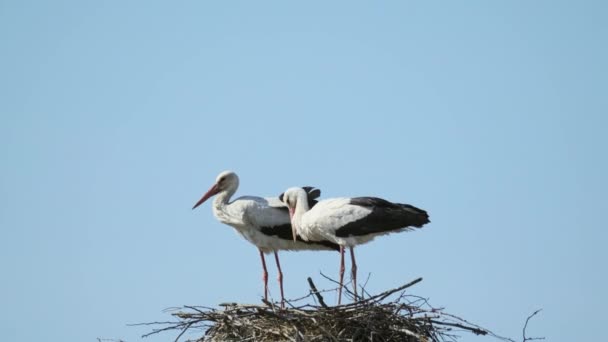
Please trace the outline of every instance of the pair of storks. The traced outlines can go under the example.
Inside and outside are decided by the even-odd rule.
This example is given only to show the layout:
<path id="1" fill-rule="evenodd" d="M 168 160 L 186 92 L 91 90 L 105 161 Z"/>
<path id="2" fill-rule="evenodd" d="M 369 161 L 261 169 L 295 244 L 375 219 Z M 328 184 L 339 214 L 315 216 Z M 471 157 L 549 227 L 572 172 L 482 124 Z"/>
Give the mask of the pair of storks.
<path id="1" fill-rule="evenodd" d="M 224 171 L 218 175 L 215 183 L 192 208 L 196 208 L 212 196 L 216 195 L 213 205 L 213 213 L 220 222 L 232 226 L 247 240 L 258 247 L 263 267 L 264 296 L 267 301 L 268 289 L 268 274 L 264 254 L 273 252 L 277 265 L 282 307 L 284 302 L 283 277 L 277 252 L 281 250 L 340 250 L 340 265 L 338 299 L 338 304 L 341 303 L 344 269 L 344 248 L 349 247 L 351 259 L 351 267 L 355 298 L 357 297 L 356 270 L 357 270 L 353 246 L 369 242 L 377 236 L 395 232 L 400 232 L 422 227 L 426 223 L 430 222 L 426 211 L 407 204 L 394 203 L 375 197 L 337 198 L 316 201 L 321 191 L 311 187 L 291 188 L 276 198 L 265 198 L 250 196 L 240 197 L 230 202 L 239 185 L 239 178 L 234 172 Z"/>

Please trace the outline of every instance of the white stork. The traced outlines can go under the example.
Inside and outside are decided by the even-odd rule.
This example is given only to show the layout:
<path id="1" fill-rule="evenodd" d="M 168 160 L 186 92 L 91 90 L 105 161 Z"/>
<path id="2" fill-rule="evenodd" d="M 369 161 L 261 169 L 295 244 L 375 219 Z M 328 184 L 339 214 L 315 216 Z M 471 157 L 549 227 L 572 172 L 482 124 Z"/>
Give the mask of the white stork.
<path id="1" fill-rule="evenodd" d="M 340 245 L 340 253 L 341 257 L 340 266 L 338 303 L 340 305 L 344 270 L 344 247 L 349 246 L 352 264 L 351 268 L 355 298 L 357 297 L 356 278 L 356 272 L 357 268 L 354 253 L 354 246 L 372 241 L 377 236 L 397 232 L 406 231 L 421 227 L 425 224 L 430 222 L 426 211 L 407 204 L 393 203 L 380 198 L 372 197 L 340 198 L 328 199 L 320 201 L 312 208 L 308 204 L 308 193 L 302 188 L 291 188 L 278 197 L 288 206 L 291 219 L 294 237 L 300 237 L 306 240 L 327 240 Z"/>
<path id="2" fill-rule="evenodd" d="M 277 198 L 265 198 L 250 196 L 239 197 L 230 203 L 230 199 L 237 190 L 239 183 L 239 179 L 235 172 L 225 171 L 218 175 L 214 184 L 192 208 L 193 210 L 211 197 L 217 195 L 212 206 L 214 215 L 219 221 L 232 227 L 248 241 L 257 246 L 260 254 L 263 269 L 264 297 L 267 301 L 268 289 L 268 274 L 264 254 L 273 251 L 278 271 L 278 280 L 280 287 L 282 308 L 284 305 L 283 278 L 277 251 L 282 250 L 339 250 L 339 245 L 325 240 L 317 240 L 310 239 L 306 241 L 297 236 L 293 236 L 287 207 Z M 302 188 L 305 194 L 308 207 L 314 206 L 320 194 L 320 190 L 309 187 Z"/>

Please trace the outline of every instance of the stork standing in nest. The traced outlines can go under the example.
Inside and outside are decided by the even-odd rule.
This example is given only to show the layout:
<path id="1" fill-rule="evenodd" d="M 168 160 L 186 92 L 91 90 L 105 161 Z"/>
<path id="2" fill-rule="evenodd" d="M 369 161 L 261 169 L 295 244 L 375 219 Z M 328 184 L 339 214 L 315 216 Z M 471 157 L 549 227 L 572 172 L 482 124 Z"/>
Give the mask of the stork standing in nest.
<path id="1" fill-rule="evenodd" d="M 195 205 L 192 209 L 196 208 L 212 196 L 216 196 L 212 206 L 214 216 L 221 222 L 234 228 L 243 237 L 258 248 L 263 268 L 264 298 L 268 300 L 268 274 L 264 254 L 273 252 L 276 261 L 281 297 L 281 304 L 284 308 L 283 276 L 279 260 L 278 251 L 283 250 L 299 251 L 304 250 L 340 250 L 338 244 L 322 239 L 318 240 L 310 239 L 305 240 L 298 236 L 293 237 L 288 208 L 277 198 L 266 198 L 251 196 L 245 196 L 229 201 L 239 187 L 239 177 L 233 171 L 224 171 L 218 175 L 215 182 L 211 187 Z M 320 190 L 309 187 L 300 188 L 305 194 L 308 207 L 313 207 L 317 203 L 316 198 L 320 197 Z"/>
<path id="2" fill-rule="evenodd" d="M 356 273 L 357 269 L 354 252 L 354 246 L 369 242 L 378 236 L 396 232 L 401 232 L 419 228 L 430 222 L 426 211 L 407 204 L 394 203 L 375 197 L 336 198 L 319 201 L 313 208 L 309 204 L 309 195 L 305 189 L 296 187 L 289 189 L 278 197 L 288 206 L 293 230 L 292 235 L 294 239 L 301 238 L 307 241 L 322 240 L 330 241 L 340 246 L 340 266 L 338 304 L 341 303 L 344 269 L 344 248 L 349 247 L 351 258 L 351 271 L 355 297 L 357 296 Z"/>

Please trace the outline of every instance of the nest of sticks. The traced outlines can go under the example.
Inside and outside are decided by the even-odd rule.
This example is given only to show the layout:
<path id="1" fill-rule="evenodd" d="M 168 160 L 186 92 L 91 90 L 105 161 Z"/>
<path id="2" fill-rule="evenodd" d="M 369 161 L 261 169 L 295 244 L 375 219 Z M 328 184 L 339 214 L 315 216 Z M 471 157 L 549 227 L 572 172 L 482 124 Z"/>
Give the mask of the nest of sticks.
<path id="1" fill-rule="evenodd" d="M 406 289 L 421 281 L 419 278 L 402 286 L 374 295 L 368 295 L 349 304 L 334 306 L 326 306 L 322 293 L 334 290 L 318 291 L 309 277 L 310 293 L 306 296 L 287 302 L 288 309 L 282 309 L 276 303 L 264 302 L 264 305 L 249 305 L 233 303 L 220 304 L 221 309 L 205 307 L 191 306 L 167 309 L 176 320 L 168 322 L 159 322 L 136 324 L 156 326 L 153 331 L 143 336 L 148 336 L 162 332 L 173 331 L 177 333 L 176 340 L 203 342 L 208 341 L 380 341 L 431 342 L 456 341 L 463 334 L 487 335 L 505 341 L 513 340 L 495 335 L 490 331 L 430 305 L 427 299 L 406 293 Z M 194 339 L 186 339 L 185 333 L 189 335 L 198 334 Z M 354 295 L 345 288 L 348 296 Z"/>

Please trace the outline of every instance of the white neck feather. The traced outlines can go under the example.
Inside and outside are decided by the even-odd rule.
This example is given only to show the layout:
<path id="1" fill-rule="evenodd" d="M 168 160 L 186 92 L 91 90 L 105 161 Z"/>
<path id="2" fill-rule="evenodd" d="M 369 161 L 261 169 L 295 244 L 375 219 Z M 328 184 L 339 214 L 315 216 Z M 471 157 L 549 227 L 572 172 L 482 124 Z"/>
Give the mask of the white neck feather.
<path id="1" fill-rule="evenodd" d="M 298 191 L 297 196 L 296 206 L 295 207 L 293 221 L 297 222 L 296 223 L 296 226 L 299 226 L 303 215 L 310 210 L 310 208 L 308 202 L 308 198 L 306 193 L 303 189 Z"/>
<path id="2" fill-rule="evenodd" d="M 242 222 L 242 213 L 236 213 L 231 210 L 231 203 L 229 202 L 231 198 L 236 191 L 236 188 L 229 188 L 217 194 L 213 202 L 213 206 L 212 206 L 214 215 L 220 222 L 234 226 L 237 224 Z"/>

